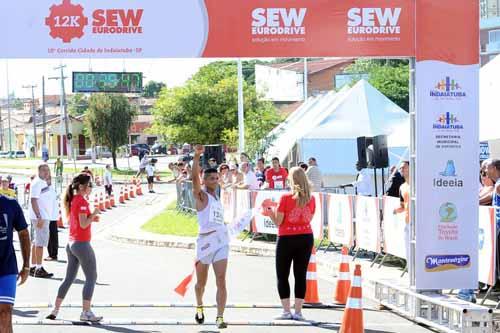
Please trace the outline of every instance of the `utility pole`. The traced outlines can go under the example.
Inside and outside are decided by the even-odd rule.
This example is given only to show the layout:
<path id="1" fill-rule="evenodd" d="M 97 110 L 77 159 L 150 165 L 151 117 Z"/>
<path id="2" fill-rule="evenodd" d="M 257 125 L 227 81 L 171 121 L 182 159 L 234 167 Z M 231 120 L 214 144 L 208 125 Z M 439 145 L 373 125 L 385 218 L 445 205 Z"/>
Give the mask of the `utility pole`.
<path id="1" fill-rule="evenodd" d="M 56 70 L 60 70 L 60 77 L 50 77 L 49 80 L 52 79 L 60 80 L 61 84 L 61 94 L 60 98 L 61 114 L 61 125 L 64 120 L 64 130 L 67 142 L 66 149 L 67 147 L 67 156 L 69 160 L 71 157 L 72 141 L 69 134 L 69 125 L 67 111 L 66 106 L 64 81 L 67 77 L 64 76 L 64 71 L 65 65 L 61 65 L 53 69 Z M 61 135 L 60 145 L 61 153 L 60 155 L 63 156 L 64 149 L 63 148 L 64 143 L 63 136 Z M 61 133 L 62 134 L 62 130 Z"/>
<path id="2" fill-rule="evenodd" d="M 37 155 L 37 143 L 36 124 L 36 111 L 34 93 L 34 89 L 38 86 L 34 85 L 23 85 L 23 88 L 27 89 L 31 89 L 32 97 L 32 112 L 33 126 L 34 144 L 34 148 L 33 153 L 35 158 Z"/>
<path id="3" fill-rule="evenodd" d="M 245 139 L 244 134 L 245 136 L 244 123 L 244 115 L 243 84 L 243 80 L 242 65 L 241 58 L 238 58 L 237 64 L 238 86 L 238 120 L 239 142 L 239 151 L 240 153 L 244 152 L 245 148 Z"/>
<path id="4" fill-rule="evenodd" d="M 42 146 L 46 146 L 47 142 L 46 135 L 46 114 L 45 95 L 45 78 L 46 77 L 42 76 L 42 115 L 43 127 Z"/>

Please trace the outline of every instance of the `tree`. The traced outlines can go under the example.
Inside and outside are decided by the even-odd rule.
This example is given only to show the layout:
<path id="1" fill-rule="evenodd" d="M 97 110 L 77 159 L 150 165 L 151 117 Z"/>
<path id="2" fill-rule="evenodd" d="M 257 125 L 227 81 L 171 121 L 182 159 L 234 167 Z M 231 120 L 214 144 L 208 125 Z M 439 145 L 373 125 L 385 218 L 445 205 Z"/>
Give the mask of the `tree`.
<path id="1" fill-rule="evenodd" d="M 201 68 L 184 86 L 163 90 L 153 110 L 154 119 L 153 130 L 167 138 L 169 141 L 181 143 L 185 142 L 210 144 L 223 143 L 234 147 L 238 129 L 238 108 L 236 62 L 215 62 Z M 245 137 L 249 155 L 259 151 L 262 140 L 272 128 L 280 122 L 281 118 L 272 104 L 258 99 L 254 86 L 244 82 Z"/>
<path id="2" fill-rule="evenodd" d="M 384 60 L 366 60 L 360 59 L 346 69 L 345 72 L 350 73 L 369 74 L 369 82 L 377 89 L 402 108 L 408 112 L 409 110 L 409 66 L 407 60 L 390 59 Z"/>
<path id="3" fill-rule="evenodd" d="M 160 91 L 164 88 L 166 88 L 166 84 L 162 82 L 150 81 L 149 81 L 144 87 L 142 96 L 146 98 L 157 98 L 159 95 Z"/>
<path id="4" fill-rule="evenodd" d="M 73 116 L 77 116 L 85 114 L 87 110 L 89 105 L 89 101 L 86 95 L 81 93 L 77 93 L 72 95 L 68 98 L 67 106 L 68 104 L 68 113 Z"/>
<path id="5" fill-rule="evenodd" d="M 116 94 L 94 94 L 90 97 L 88 110 L 85 122 L 93 145 L 100 145 L 107 146 L 110 150 L 112 154 L 114 168 L 117 169 L 116 156 L 117 149 L 128 142 L 128 132 L 136 112 L 130 105 L 128 100 L 125 96 Z"/>

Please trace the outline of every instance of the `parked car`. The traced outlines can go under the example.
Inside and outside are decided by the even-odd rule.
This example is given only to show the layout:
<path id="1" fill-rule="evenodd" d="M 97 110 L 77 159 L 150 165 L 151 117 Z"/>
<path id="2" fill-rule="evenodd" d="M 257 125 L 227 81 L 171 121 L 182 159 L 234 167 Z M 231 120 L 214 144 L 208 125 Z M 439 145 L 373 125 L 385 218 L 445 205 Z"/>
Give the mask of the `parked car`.
<path id="1" fill-rule="evenodd" d="M 24 151 L 15 151 L 13 156 L 16 158 L 26 158 L 26 155 Z"/>
<path id="2" fill-rule="evenodd" d="M 133 144 L 127 147 L 130 149 L 131 156 L 137 156 L 141 153 L 140 152 L 144 151 L 149 154 L 150 150 L 148 145 L 144 144 Z"/>
<path id="3" fill-rule="evenodd" d="M 0 151 L 0 158 L 8 158 L 9 156 L 9 152 L 5 151 Z"/>
<path id="4" fill-rule="evenodd" d="M 95 147 L 96 151 L 96 158 L 111 158 L 112 156 L 112 154 L 108 147 L 101 146 L 97 146 Z M 86 149 L 85 156 L 90 157 L 92 156 L 92 148 Z"/>
<path id="5" fill-rule="evenodd" d="M 155 143 L 151 148 L 152 153 L 155 154 L 167 154 L 167 146 L 163 144 L 157 143 Z"/>

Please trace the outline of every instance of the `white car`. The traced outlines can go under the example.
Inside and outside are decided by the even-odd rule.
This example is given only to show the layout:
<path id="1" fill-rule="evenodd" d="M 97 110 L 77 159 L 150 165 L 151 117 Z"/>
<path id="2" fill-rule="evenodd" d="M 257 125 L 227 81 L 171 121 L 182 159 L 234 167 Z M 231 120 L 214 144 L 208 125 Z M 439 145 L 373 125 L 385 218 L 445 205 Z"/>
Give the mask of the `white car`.
<path id="1" fill-rule="evenodd" d="M 9 152 L 5 151 L 0 151 L 0 158 L 8 158 L 9 154 Z"/>
<path id="2" fill-rule="evenodd" d="M 17 158 L 26 158 L 26 155 L 24 151 L 15 151 L 14 153 L 14 157 Z"/>
<path id="3" fill-rule="evenodd" d="M 99 158 L 111 158 L 112 156 L 112 154 L 108 147 L 97 146 L 96 149 L 96 157 Z M 85 154 L 87 157 L 91 157 L 92 155 L 92 149 L 90 148 L 86 150 Z"/>

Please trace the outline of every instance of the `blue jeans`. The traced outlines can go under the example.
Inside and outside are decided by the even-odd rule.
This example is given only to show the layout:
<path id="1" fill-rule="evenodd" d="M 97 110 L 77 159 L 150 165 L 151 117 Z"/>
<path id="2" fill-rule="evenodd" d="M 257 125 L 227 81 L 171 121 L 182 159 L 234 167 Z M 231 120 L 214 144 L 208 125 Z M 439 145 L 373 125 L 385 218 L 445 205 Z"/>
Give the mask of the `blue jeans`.
<path id="1" fill-rule="evenodd" d="M 474 289 L 460 289 L 458 293 L 459 298 L 472 298 L 474 295 Z"/>

